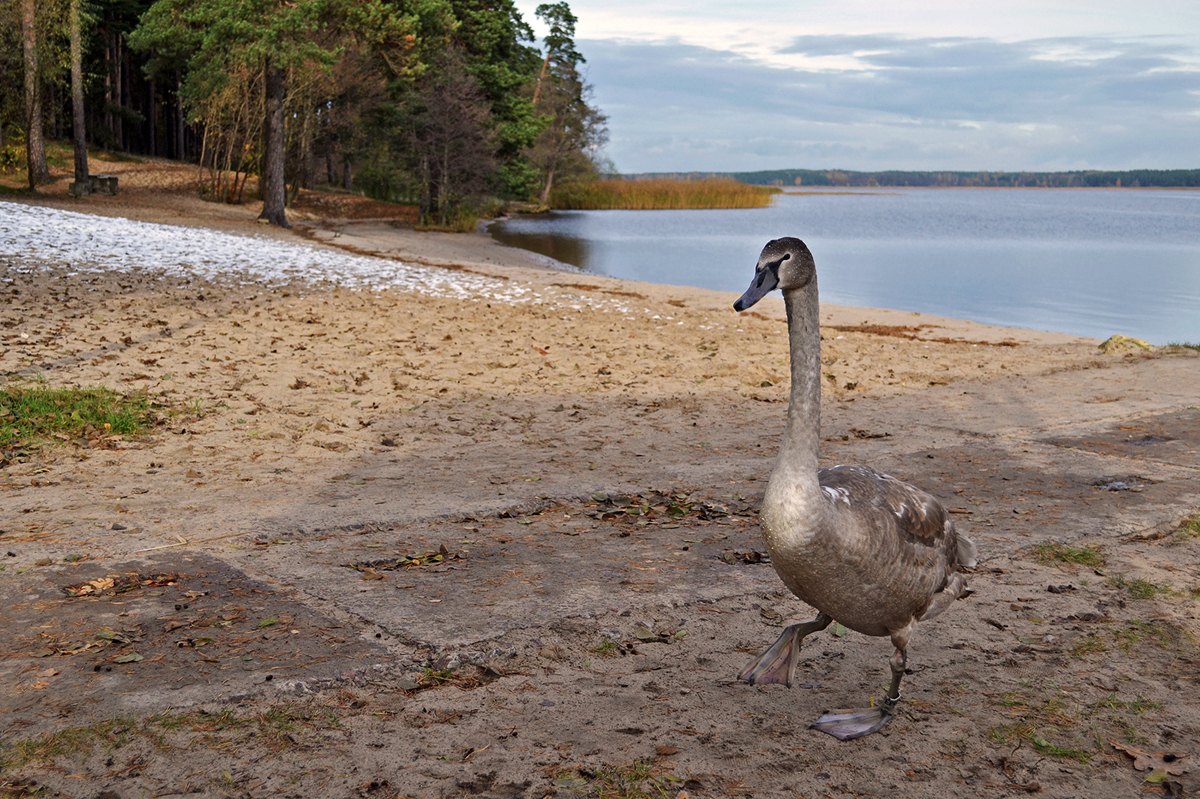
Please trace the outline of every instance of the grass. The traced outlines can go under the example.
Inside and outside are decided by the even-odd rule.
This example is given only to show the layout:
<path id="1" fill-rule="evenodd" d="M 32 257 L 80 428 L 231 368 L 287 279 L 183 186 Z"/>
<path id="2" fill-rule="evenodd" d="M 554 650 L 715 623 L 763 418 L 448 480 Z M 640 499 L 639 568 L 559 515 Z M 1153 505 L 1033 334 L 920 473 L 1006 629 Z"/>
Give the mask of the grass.
<path id="1" fill-rule="evenodd" d="M 1072 648 L 1072 655 L 1076 657 L 1081 657 L 1085 655 L 1099 653 L 1107 650 L 1107 646 L 1101 638 L 1095 635 L 1090 635 L 1085 638 L 1078 640 Z"/>
<path id="2" fill-rule="evenodd" d="M 684 780 L 649 762 L 638 759 L 625 764 L 613 765 L 604 765 L 598 768 L 581 768 L 561 771 L 552 776 L 552 784 L 573 794 L 582 794 L 600 799 L 668 799 L 679 795 L 679 786 Z"/>
<path id="3" fill-rule="evenodd" d="M 601 657 L 609 658 L 618 657 L 621 653 L 620 648 L 611 639 L 606 639 L 589 651 Z"/>
<path id="4" fill-rule="evenodd" d="M 1007 718 L 1005 722 L 991 728 L 987 734 L 992 741 L 1003 743 L 1026 743 L 1042 756 L 1076 761 L 1086 765 L 1099 753 L 1106 750 L 1106 740 L 1114 735 L 1136 744 L 1146 738 L 1137 727 L 1155 720 L 1147 714 L 1164 710 L 1164 703 L 1146 699 L 1141 695 L 1123 700 L 1114 692 L 1097 701 L 1086 704 L 1075 704 L 1075 698 L 1085 692 L 1071 686 L 1049 686 L 1038 688 L 1023 682 L 1024 689 L 997 694 L 988 694 L 988 702 Z M 1096 749 L 1076 748 L 1095 735 Z"/>
<path id="5" fill-rule="evenodd" d="M 1200 351 L 1200 343 L 1190 342 L 1168 342 L 1167 347 L 1175 349 L 1188 349 L 1196 351 Z"/>
<path id="6" fill-rule="evenodd" d="M 0 754 L 0 771 L 21 767 L 34 762 L 50 762 L 61 756 L 76 755 L 85 761 L 95 747 L 103 746 L 107 752 L 117 749 L 132 741 L 132 735 L 145 734 L 145 729 L 134 718 L 118 718 L 90 725 L 68 728 L 62 731 L 12 743 L 8 749 Z"/>
<path id="7" fill-rule="evenodd" d="M 1119 574 L 1108 578 L 1108 583 L 1114 587 L 1126 590 L 1130 597 L 1136 600 L 1144 600 L 1151 599 L 1158 595 L 1169 595 L 1175 592 L 1170 586 L 1161 586 L 1147 580 L 1141 579 L 1128 580 Z"/>
<path id="8" fill-rule="evenodd" d="M 989 730 L 988 737 L 992 740 L 998 742 L 1015 742 L 1024 741 L 1028 743 L 1040 754 L 1044 756 L 1065 759 L 1071 759 L 1085 765 L 1090 762 L 1091 755 L 1081 750 L 1056 745 L 1052 743 L 1042 735 L 1034 725 L 1026 723 L 1010 725 L 1000 725 Z"/>
<path id="9" fill-rule="evenodd" d="M 1146 700 L 1139 694 L 1134 701 L 1127 701 L 1119 700 L 1116 693 L 1111 693 L 1103 699 L 1097 702 L 1095 706 L 1112 710 L 1127 709 L 1139 715 L 1151 710 L 1160 711 L 1164 709 L 1165 703 Z"/>
<path id="10" fill-rule="evenodd" d="M 468 211 L 460 211 L 453 219 L 444 224 L 428 221 L 419 223 L 414 226 L 417 231 L 424 232 L 467 233 L 473 232 L 482 216 Z"/>
<path id="11" fill-rule="evenodd" d="M 340 719 L 332 708 L 313 702 L 299 704 L 287 703 L 269 706 L 262 710 L 239 713 L 229 708 L 213 714 L 202 711 L 155 714 L 140 720 L 131 717 L 119 718 L 71 728 L 22 740 L 6 740 L 0 749 L 0 772 L 17 769 L 36 764 L 49 764 L 61 757 L 69 757 L 85 763 L 98 746 L 108 755 L 140 738 L 146 740 L 160 750 L 175 746 L 188 747 L 199 744 L 215 749 L 225 749 L 232 743 L 245 743 L 252 739 L 277 751 L 297 745 L 296 737 L 308 732 L 335 729 L 340 726 Z"/>
<path id="12" fill-rule="evenodd" d="M 689 180 L 656 179 L 652 180 L 621 180 L 617 179 L 563 185 L 554 191 L 551 198 L 551 207 L 564 210 L 614 210 L 756 208 L 769 206 L 778 190 L 771 187 L 754 186 L 727 179 Z"/>
<path id="13" fill-rule="evenodd" d="M 1200 538 L 1200 514 L 1196 514 L 1186 520 L 1176 532 L 1171 543 L 1179 543 Z"/>
<path id="14" fill-rule="evenodd" d="M 1041 563 L 1060 565 L 1064 564 L 1085 566 L 1098 569 L 1106 564 L 1099 545 L 1094 545 L 1083 547 L 1072 547 L 1061 544 L 1044 544 L 1033 547 L 1032 552 L 1034 559 Z"/>
<path id="15" fill-rule="evenodd" d="M 105 388 L 56 388 L 40 384 L 0 387 L 0 448 L 40 448 L 55 440 L 64 441 L 115 435 L 135 435 L 145 431 L 153 422 L 153 410 L 145 393 L 124 394 Z"/>
<path id="16" fill-rule="evenodd" d="M 1124 628 L 1112 631 L 1118 646 L 1126 655 L 1135 656 L 1138 645 L 1144 643 L 1152 644 L 1167 652 L 1179 655 L 1194 649 L 1195 642 L 1185 630 L 1166 620 L 1143 621 L 1134 619 L 1127 622 Z"/>

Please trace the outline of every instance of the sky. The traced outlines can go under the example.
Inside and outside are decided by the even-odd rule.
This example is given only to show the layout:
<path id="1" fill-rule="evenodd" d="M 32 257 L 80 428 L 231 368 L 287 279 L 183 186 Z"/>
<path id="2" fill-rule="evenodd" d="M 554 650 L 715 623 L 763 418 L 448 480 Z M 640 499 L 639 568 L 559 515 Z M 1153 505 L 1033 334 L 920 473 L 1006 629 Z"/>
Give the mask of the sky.
<path id="1" fill-rule="evenodd" d="M 578 19 L 576 40 L 598 108 L 607 115 L 610 140 L 604 152 L 620 172 L 737 171 L 797 168 L 1042 171 L 1083 169 L 1200 168 L 1200 0 L 979 0 L 889 0 L 569 0 Z M 539 34 L 545 30 L 534 14 L 538 2 L 517 0 L 516 6 Z"/>

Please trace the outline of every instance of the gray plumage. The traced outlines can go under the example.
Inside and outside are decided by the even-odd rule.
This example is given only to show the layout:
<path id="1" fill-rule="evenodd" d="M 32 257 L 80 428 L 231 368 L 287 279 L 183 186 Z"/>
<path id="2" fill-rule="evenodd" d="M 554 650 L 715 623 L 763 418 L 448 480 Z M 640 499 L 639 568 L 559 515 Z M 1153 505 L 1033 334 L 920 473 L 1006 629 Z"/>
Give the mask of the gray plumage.
<path id="1" fill-rule="evenodd" d="M 797 238 L 769 241 L 760 256 L 754 282 L 734 306 L 740 312 L 777 287 L 782 289 L 787 310 L 792 379 L 787 426 L 781 451 L 765 495 L 760 519 L 774 568 L 791 592 L 820 611 L 815 621 L 788 627 L 777 642 L 738 676 L 750 682 L 793 682 L 802 637 L 820 630 L 834 620 L 865 635 L 890 637 L 897 651 L 891 662 L 893 681 L 887 698 L 879 708 L 828 714 L 813 726 L 845 740 L 874 732 L 890 721 L 899 693 L 908 642 L 916 622 L 935 616 L 968 591 L 961 568 L 975 566 L 976 545 L 958 533 L 947 510 L 934 498 L 922 490 L 865 466 L 838 466 L 817 470 L 820 423 L 820 363 L 819 306 L 815 264 L 807 247 Z"/>

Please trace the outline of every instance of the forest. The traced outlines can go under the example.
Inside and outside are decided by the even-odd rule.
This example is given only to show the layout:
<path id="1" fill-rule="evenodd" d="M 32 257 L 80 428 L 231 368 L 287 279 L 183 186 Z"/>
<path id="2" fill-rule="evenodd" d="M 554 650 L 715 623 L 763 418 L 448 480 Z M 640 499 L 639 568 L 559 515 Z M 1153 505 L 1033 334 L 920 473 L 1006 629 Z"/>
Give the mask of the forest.
<path id="1" fill-rule="evenodd" d="M 783 187 L 978 187 L 1001 188 L 1131 188 L 1148 187 L 1171 188 L 1200 188 L 1200 169 L 1179 169 L 1165 170 L 1143 169 L 1118 171 L 1082 170 L 1051 172 L 1027 171 L 908 171 L 892 170 L 875 172 L 838 170 L 787 169 L 728 173 L 677 175 L 671 177 L 714 178 L 729 178 L 750 184 Z M 665 177 L 657 174 L 649 177 Z"/>
<path id="2" fill-rule="evenodd" d="M 541 41 L 509 0 L 0 0 L 0 169 L 26 168 L 31 190 L 50 179 L 44 155 L 46 138 L 75 141 L 76 180 L 88 174 L 85 143 L 111 152 L 193 161 L 202 169 L 201 192 L 214 201 L 242 202 L 252 177 L 264 204 L 261 219 L 287 227 L 286 208 L 302 188 L 353 191 L 383 200 L 416 204 L 423 225 L 460 230 L 500 201 L 519 200 L 545 204 L 556 185 L 595 177 L 599 150 L 607 140 L 606 117 L 595 108 L 574 38 L 576 19 L 567 2 L 540 4 L 536 12 L 548 32 Z"/>

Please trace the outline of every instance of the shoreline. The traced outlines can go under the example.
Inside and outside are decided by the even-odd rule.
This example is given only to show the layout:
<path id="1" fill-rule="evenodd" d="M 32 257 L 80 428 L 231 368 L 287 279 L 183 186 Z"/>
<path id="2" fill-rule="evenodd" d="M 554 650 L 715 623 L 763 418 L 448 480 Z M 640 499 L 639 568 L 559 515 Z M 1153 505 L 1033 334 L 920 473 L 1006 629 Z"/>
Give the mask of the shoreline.
<path id="1" fill-rule="evenodd" d="M 205 202 L 194 196 L 149 191 L 137 187 L 114 196 L 94 195 L 83 202 L 67 197 L 64 189 L 56 194 L 1 200 L 93 215 L 120 217 L 134 221 L 202 228 L 287 241 L 314 243 L 349 252 L 444 268 L 467 268 L 493 277 L 517 279 L 539 286 L 561 281 L 561 276 L 573 276 L 578 282 L 600 285 L 610 292 L 624 285 L 636 288 L 636 293 L 687 295 L 713 311 L 730 307 L 737 293 L 597 276 L 535 252 L 502 244 L 484 230 L 467 233 L 422 232 L 381 219 L 326 218 L 305 210 L 288 209 L 291 231 L 255 222 L 261 203 L 250 202 L 237 206 Z M 993 325 L 921 312 L 863 306 L 843 306 L 822 302 L 822 323 L 840 326 L 929 326 L 943 332 L 943 337 L 994 343 L 1006 340 L 1044 344 L 1100 343 L 1100 339 L 1058 332 Z M 753 311 L 783 321 L 782 300 L 771 296 Z M 164 193 L 168 202 L 147 202 L 146 193 L 162 200 Z"/>

